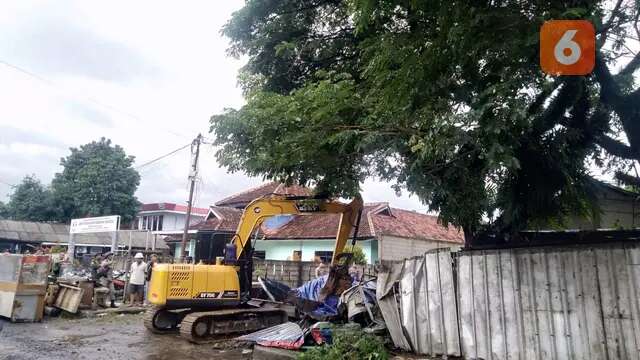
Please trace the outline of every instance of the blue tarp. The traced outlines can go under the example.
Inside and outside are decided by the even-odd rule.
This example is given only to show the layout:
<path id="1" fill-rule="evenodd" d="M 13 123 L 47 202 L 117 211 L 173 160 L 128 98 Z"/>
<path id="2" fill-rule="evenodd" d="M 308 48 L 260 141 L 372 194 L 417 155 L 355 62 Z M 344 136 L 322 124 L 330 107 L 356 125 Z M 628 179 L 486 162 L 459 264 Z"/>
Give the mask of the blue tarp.
<path id="1" fill-rule="evenodd" d="M 308 300 L 319 302 L 320 292 L 326 283 L 328 275 L 324 275 L 306 283 L 302 286 L 295 289 L 298 297 Z M 339 296 L 331 295 L 326 297 L 324 301 L 311 313 L 320 316 L 330 316 L 337 315 L 338 311 L 337 309 L 339 301 Z"/>
<path id="2" fill-rule="evenodd" d="M 327 281 L 328 275 L 325 275 L 309 281 L 304 284 L 300 287 L 296 288 L 297 296 L 305 299 L 315 301 L 319 301 L 320 293 L 321 289 L 323 288 Z"/>

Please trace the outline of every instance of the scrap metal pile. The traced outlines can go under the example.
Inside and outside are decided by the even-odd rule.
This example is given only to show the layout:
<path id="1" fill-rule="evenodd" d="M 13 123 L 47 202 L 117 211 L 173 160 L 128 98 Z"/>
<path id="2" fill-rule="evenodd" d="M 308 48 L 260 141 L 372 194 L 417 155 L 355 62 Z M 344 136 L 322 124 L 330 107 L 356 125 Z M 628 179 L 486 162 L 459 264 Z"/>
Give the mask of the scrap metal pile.
<path id="1" fill-rule="evenodd" d="M 376 279 L 361 280 L 353 273 L 349 274 L 346 268 L 333 268 L 331 273 L 306 282 L 300 287 L 292 289 L 281 283 L 261 278 L 257 279 L 265 295 L 270 298 L 271 304 L 289 304 L 294 307 L 296 311 L 289 311 L 290 317 L 288 322 L 239 337 L 236 340 L 252 342 L 264 346 L 295 350 L 299 349 L 305 345 L 312 345 L 331 344 L 336 332 L 351 330 L 362 330 L 368 333 L 377 334 L 386 334 L 386 327 L 376 300 Z"/>

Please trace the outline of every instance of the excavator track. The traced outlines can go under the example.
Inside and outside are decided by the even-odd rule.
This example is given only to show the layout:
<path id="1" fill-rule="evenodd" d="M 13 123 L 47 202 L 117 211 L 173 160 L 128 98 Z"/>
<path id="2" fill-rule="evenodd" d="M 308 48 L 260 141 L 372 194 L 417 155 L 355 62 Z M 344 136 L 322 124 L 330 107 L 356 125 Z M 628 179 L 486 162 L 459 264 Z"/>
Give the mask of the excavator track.
<path id="1" fill-rule="evenodd" d="M 180 335 L 191 342 L 198 343 L 205 342 L 212 338 L 217 336 L 235 333 L 242 333 L 260 330 L 286 322 L 288 319 L 287 313 L 283 310 L 279 309 L 269 309 L 247 308 L 245 309 L 229 309 L 201 312 L 194 312 L 186 315 L 180 324 Z"/>
<path id="2" fill-rule="evenodd" d="M 171 311 L 161 306 L 154 306 L 146 311 L 144 318 L 144 324 L 147 329 L 156 334 L 177 333 L 178 331 L 178 327 L 182 320 L 189 311 L 190 310 L 185 310 Z"/>

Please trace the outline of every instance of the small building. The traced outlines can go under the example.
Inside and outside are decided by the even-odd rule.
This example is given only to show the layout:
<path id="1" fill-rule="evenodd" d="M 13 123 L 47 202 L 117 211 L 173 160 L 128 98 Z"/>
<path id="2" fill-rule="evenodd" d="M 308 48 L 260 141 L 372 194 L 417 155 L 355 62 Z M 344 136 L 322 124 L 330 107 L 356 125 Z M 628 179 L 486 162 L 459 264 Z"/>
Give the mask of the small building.
<path id="1" fill-rule="evenodd" d="M 57 223 L 5 220 L 0 220 L 0 251 L 8 250 L 15 253 L 33 252 L 37 247 L 48 247 L 59 246 L 67 248 L 69 239 L 69 225 Z M 147 251 L 168 252 L 169 248 L 164 240 L 153 237 L 149 232 L 142 231 L 120 230 L 118 234 L 118 247 L 123 250 L 128 249 L 130 243 L 132 251 Z M 74 234 L 75 250 L 77 255 L 102 253 L 108 251 L 111 247 L 112 237 L 111 233 L 89 233 L 87 234 Z"/>
<path id="2" fill-rule="evenodd" d="M 141 205 L 140 209 L 133 223 L 133 228 L 137 230 L 147 230 L 165 234 L 183 232 L 186 220 L 187 206 L 173 203 L 164 203 L 150 203 Z M 205 208 L 192 207 L 191 214 L 190 224 L 196 224 L 202 222 L 208 214 L 209 210 Z"/>
<path id="3" fill-rule="evenodd" d="M 621 229 L 634 229 L 640 227 L 640 194 L 626 190 L 602 181 L 593 180 L 591 184 L 596 201 L 600 209 L 599 213 L 588 216 L 573 215 L 564 221 L 564 223 L 555 226 L 541 227 L 556 230 L 560 230 L 564 229 L 571 230 Z M 533 230 L 541 230 L 534 228 Z"/>
<path id="4" fill-rule="evenodd" d="M 437 217 L 406 210 L 390 207 L 388 203 L 371 203 L 364 206 L 356 243 L 362 248 L 369 264 L 384 260 L 397 260 L 411 257 L 436 248 L 450 247 L 459 248 L 464 244 L 464 237 L 461 231 L 438 224 Z M 288 260 L 299 259 L 303 261 L 330 260 L 333 255 L 335 239 L 339 224 L 340 214 L 314 214 L 312 215 L 292 215 L 289 220 L 274 228 L 263 227 L 264 236 L 255 242 L 255 256 L 269 260 Z M 348 251 L 351 242 L 347 246 Z"/>

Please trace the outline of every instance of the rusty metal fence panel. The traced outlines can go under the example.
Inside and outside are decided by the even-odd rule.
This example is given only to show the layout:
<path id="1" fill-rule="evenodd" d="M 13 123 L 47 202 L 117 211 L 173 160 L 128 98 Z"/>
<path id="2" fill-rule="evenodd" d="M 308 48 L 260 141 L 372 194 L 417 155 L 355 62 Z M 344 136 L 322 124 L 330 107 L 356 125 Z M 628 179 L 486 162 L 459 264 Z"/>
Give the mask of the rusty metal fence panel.
<path id="1" fill-rule="evenodd" d="M 535 248 L 461 252 L 457 258 L 457 271 L 460 338 L 463 357 L 476 359 L 640 359 L 640 326 L 638 289 L 640 276 L 640 251 L 636 245 L 611 244 L 607 246 Z"/>
<path id="2" fill-rule="evenodd" d="M 400 325 L 402 329 L 390 328 L 394 342 L 397 346 L 405 349 L 410 348 L 418 354 L 437 355 L 460 355 L 460 350 L 453 265 L 450 249 L 441 249 L 428 252 L 421 256 L 394 263 L 386 264 L 383 275 L 379 273 L 378 298 L 382 300 L 381 308 L 385 305 L 383 312 L 387 326 L 391 327 Z M 395 303 L 391 295 L 392 288 L 382 289 L 396 280 L 400 281 L 398 289 L 400 323 L 398 324 Z M 399 266 L 402 270 L 398 271 Z"/>

